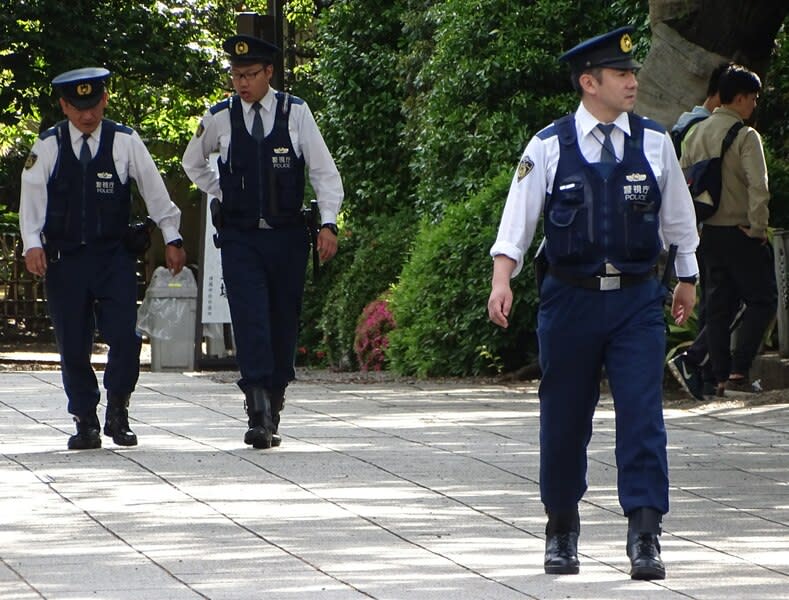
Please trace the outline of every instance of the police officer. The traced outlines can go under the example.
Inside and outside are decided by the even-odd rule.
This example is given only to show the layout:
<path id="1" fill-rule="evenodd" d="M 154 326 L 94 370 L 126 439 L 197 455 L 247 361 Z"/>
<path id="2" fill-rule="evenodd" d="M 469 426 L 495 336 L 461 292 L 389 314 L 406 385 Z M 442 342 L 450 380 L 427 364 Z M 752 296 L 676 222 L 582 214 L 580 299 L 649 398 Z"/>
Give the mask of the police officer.
<path id="1" fill-rule="evenodd" d="M 677 323 L 684 323 L 694 309 L 697 266 L 694 252 L 698 242 L 692 203 L 668 134 L 661 126 L 631 112 L 636 99 L 638 63 L 632 57 L 631 27 L 623 27 L 578 44 L 559 58 L 570 65 L 573 84 L 582 98 L 577 110 L 543 129 L 528 143 L 513 179 L 495 243 L 491 249 L 494 266 L 488 309 L 491 320 L 506 329 L 513 299 L 509 280 L 519 272 L 541 215 L 543 219 L 548 272 L 541 286 L 537 328 L 542 376 L 539 390 L 541 421 L 540 491 L 547 515 L 545 573 L 563 574 L 578 573 L 577 542 L 580 531 L 578 505 L 587 488 L 587 453 L 603 367 L 607 373 L 616 412 L 616 452 L 619 500 L 628 521 L 627 548 L 633 579 L 662 579 L 665 575 L 658 539 L 662 517 L 668 510 L 668 480 L 665 430 L 662 411 L 662 384 L 665 338 L 663 307 L 665 291 L 655 272 L 662 243 L 677 245 L 676 270 L 680 280 L 674 290 L 671 312 Z"/>
<path id="2" fill-rule="evenodd" d="M 103 117 L 109 99 L 105 87 L 111 72 L 103 68 L 83 68 L 60 74 L 51 82 L 61 97 L 59 102 L 66 119 L 43 132 L 35 142 L 23 170 L 20 205 L 20 224 L 26 267 L 32 274 L 45 277 L 48 307 L 56 335 L 68 408 L 76 423 L 76 434 L 68 439 L 68 449 L 88 449 L 101 447 L 100 426 L 96 411 L 101 394 L 90 362 L 95 327 L 110 347 L 103 382 L 108 394 L 104 431 L 117 445 L 134 446 L 138 441 L 128 422 L 128 402 L 138 379 L 141 341 L 136 332 L 136 309 L 137 291 L 135 241 L 130 225 L 131 201 L 131 180 L 135 181 L 151 218 L 159 225 L 166 241 L 166 264 L 174 272 L 180 272 L 186 259 L 179 233 L 180 211 L 170 199 L 160 174 L 137 132 Z"/>
<path id="3" fill-rule="evenodd" d="M 236 94 L 208 109 L 184 154 L 182 164 L 189 178 L 211 198 L 221 198 L 218 238 L 241 378 L 238 383 L 244 394 L 249 426 L 243 441 L 258 449 L 281 445 L 278 429 L 286 386 L 295 378 L 294 361 L 310 239 L 303 212 L 306 167 L 321 210 L 322 224 L 316 242 L 321 261 L 333 257 L 337 249 L 336 219 L 344 196 L 340 176 L 307 104 L 301 99 L 270 87 L 278 47 L 253 36 L 235 35 L 222 45 L 229 57 L 231 81 Z M 211 169 L 209 155 L 219 151 L 218 174 Z"/>

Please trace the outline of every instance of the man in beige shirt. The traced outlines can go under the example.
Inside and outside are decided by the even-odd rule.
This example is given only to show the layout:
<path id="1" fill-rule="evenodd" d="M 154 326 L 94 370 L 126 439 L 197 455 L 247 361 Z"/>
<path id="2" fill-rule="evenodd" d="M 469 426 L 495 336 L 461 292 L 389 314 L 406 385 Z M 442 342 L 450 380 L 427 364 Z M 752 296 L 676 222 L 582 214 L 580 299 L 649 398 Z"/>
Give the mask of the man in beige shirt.
<path id="1" fill-rule="evenodd" d="M 703 223 L 699 250 L 703 255 L 705 264 L 707 325 L 706 332 L 713 372 L 717 383 L 716 394 L 723 395 L 725 389 L 755 391 L 749 380 L 749 372 L 766 327 L 774 316 L 777 304 L 777 294 L 771 249 L 767 241 L 769 190 L 766 164 L 760 135 L 754 128 L 743 126 L 722 161 L 722 189 L 719 209 Z M 733 124 L 749 120 L 756 106 L 761 84 L 757 75 L 739 65 L 734 65 L 721 75 L 719 86 L 721 106 L 715 109 L 711 116 L 692 129 L 685 140 L 681 162 L 683 167 L 719 155 L 723 139 Z M 729 326 L 734 316 L 733 309 L 741 301 L 745 307 L 735 349 L 731 352 Z"/>

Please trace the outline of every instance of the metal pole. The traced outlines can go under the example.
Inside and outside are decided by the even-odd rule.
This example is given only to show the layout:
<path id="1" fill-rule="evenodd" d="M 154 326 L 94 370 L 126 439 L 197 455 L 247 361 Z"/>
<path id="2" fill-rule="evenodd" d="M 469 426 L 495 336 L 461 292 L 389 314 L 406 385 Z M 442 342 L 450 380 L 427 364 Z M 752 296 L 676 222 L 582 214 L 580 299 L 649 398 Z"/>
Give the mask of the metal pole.
<path id="1" fill-rule="evenodd" d="M 262 15 L 252 12 L 246 12 L 238 13 L 236 19 L 237 33 L 258 37 L 276 45 L 283 50 L 275 59 L 274 68 L 274 73 L 271 84 L 277 90 L 284 90 L 284 55 L 285 51 L 283 47 L 284 39 L 283 27 L 284 17 L 281 0 L 268 0 L 268 15 Z"/>

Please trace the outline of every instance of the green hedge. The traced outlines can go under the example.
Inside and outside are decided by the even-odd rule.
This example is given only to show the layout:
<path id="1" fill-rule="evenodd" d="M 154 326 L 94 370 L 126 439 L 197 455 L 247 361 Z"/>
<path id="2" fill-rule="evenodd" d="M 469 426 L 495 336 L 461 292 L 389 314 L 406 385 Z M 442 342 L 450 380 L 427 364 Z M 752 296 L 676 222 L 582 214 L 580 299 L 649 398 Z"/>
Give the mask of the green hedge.
<path id="1" fill-rule="evenodd" d="M 397 326 L 389 335 L 390 346 L 387 355 L 393 369 L 399 373 L 424 377 L 492 374 L 522 366 L 535 354 L 536 296 L 534 280 L 528 268 L 511 283 L 515 300 L 509 329 L 503 330 L 491 323 L 487 316 L 487 301 L 491 290 L 492 260 L 488 252 L 495 239 L 501 214 L 515 166 L 496 175 L 481 192 L 466 202 L 448 207 L 442 221 L 437 226 L 424 221 L 416 240 L 413 253 L 394 289 L 390 304 Z"/>

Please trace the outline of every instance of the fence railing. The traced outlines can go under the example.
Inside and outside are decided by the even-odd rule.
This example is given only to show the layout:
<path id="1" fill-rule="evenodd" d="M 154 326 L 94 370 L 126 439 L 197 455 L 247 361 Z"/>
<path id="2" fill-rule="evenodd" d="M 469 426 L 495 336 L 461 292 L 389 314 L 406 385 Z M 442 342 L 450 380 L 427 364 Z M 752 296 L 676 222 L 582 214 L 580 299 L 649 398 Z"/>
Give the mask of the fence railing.
<path id="1" fill-rule="evenodd" d="M 54 340 L 54 335 L 46 304 L 46 293 L 44 280 L 27 272 L 22 251 L 20 235 L 14 233 L 0 233 L 0 338 L 7 340 L 19 339 Z M 137 265 L 138 287 L 138 303 L 145 295 L 147 269 L 145 259 L 141 258 Z"/>
<path id="2" fill-rule="evenodd" d="M 52 329 L 46 306 L 45 286 L 42 279 L 34 276 L 26 271 L 21 251 L 21 241 L 18 234 L 6 233 L 0 235 L 0 335 L 4 338 L 27 337 L 52 337 Z"/>

